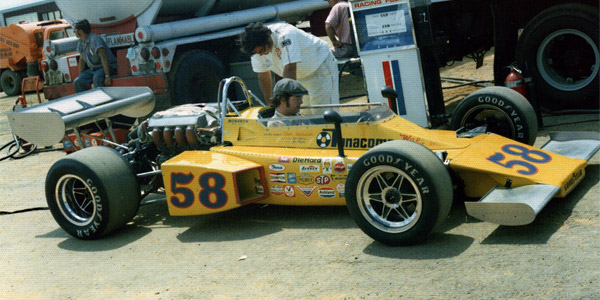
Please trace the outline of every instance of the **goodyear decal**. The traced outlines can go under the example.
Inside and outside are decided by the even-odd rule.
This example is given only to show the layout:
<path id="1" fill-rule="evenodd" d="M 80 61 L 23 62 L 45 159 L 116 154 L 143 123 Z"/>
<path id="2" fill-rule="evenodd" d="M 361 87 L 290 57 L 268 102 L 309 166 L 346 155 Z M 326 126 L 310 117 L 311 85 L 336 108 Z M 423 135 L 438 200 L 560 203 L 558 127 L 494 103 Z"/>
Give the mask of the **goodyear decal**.
<path id="1" fill-rule="evenodd" d="M 402 116 L 407 114 L 406 109 L 405 101 L 403 95 L 402 81 L 401 78 L 399 64 L 398 60 L 394 60 L 390 61 L 383 61 L 382 63 L 385 85 L 395 89 L 398 95 L 396 100 L 397 104 L 397 113 Z"/>
<path id="2" fill-rule="evenodd" d="M 563 191 L 567 192 L 568 191 L 576 185 L 580 180 L 583 177 L 584 173 L 583 169 L 579 169 L 579 170 L 573 173 L 568 181 L 564 183 L 562 187 Z"/>

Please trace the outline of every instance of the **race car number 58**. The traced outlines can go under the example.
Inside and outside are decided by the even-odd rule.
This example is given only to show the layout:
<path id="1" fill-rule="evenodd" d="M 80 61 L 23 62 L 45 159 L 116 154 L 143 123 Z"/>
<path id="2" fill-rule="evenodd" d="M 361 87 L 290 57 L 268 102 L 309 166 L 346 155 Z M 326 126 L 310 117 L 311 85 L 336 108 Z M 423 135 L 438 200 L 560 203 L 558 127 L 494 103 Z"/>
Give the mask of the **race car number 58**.
<path id="1" fill-rule="evenodd" d="M 199 178 L 198 182 L 200 189 L 198 196 L 200 204 L 208 208 L 216 209 L 223 207 L 227 202 L 228 196 L 224 189 L 226 181 L 222 174 L 211 172 L 202 174 Z M 193 184 L 194 178 L 194 174 L 171 173 L 171 190 L 174 194 L 170 199 L 171 203 L 176 207 L 181 208 L 188 208 L 195 202 L 195 195 L 189 186 Z"/>
<path id="2" fill-rule="evenodd" d="M 504 154 L 497 152 L 486 159 L 503 167 L 511 169 L 516 166 L 520 166 L 526 168 L 526 170 L 518 170 L 517 173 L 524 175 L 533 175 L 538 172 L 538 168 L 533 164 L 541 164 L 550 162 L 552 158 L 548 154 L 535 150 L 530 150 L 522 146 L 514 144 L 507 144 L 501 148 L 504 153 L 519 156 L 524 160 L 511 160 L 503 162 L 505 158 Z"/>

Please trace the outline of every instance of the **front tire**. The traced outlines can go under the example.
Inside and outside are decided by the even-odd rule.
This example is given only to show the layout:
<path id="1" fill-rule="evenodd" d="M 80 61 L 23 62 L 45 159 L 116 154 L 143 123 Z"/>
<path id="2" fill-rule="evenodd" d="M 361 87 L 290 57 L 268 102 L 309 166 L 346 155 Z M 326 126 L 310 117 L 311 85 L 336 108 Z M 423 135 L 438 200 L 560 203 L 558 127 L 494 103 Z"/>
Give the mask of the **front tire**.
<path id="1" fill-rule="evenodd" d="M 527 24 L 517 44 L 516 57 L 520 67 L 526 67 L 535 84 L 536 96 L 542 106 L 553 109 L 598 108 L 599 79 L 600 67 L 599 32 L 598 24 L 599 20 L 598 9 L 587 5 L 570 3 L 554 6 L 540 13 Z"/>
<path id="2" fill-rule="evenodd" d="M 375 147 L 368 151 L 356 161 L 349 174 L 346 184 L 346 203 L 350 214 L 361 230 L 378 242 L 391 246 L 408 245 L 421 242 L 446 219 L 451 207 L 453 195 L 450 176 L 447 169 L 436 155 L 424 146 L 410 141 L 390 141 Z"/>
<path id="3" fill-rule="evenodd" d="M 532 106 L 521 94 L 509 88 L 492 86 L 484 88 L 477 91 L 468 96 L 459 103 L 454 111 L 451 122 L 451 127 L 455 130 L 461 128 L 468 130 L 481 126 L 486 125 L 488 132 L 492 132 L 500 135 L 532 146 L 537 136 L 538 129 L 537 122 L 537 118 Z"/>
<path id="4" fill-rule="evenodd" d="M 137 212 L 140 201 L 139 187 L 134 173 L 130 166 L 120 154 L 111 148 L 98 146 L 84 149 L 69 155 L 59 160 L 52 166 L 47 175 L 45 188 L 48 206 L 56 222 L 69 234 L 80 239 L 95 239 L 106 235 L 123 226 L 133 218 Z"/>

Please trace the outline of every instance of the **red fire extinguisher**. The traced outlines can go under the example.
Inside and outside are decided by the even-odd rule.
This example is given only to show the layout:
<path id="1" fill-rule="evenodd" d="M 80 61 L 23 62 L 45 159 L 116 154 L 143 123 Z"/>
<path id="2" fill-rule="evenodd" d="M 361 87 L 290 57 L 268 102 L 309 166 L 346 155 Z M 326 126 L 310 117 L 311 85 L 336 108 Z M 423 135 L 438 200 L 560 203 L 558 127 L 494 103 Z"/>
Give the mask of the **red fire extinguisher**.
<path id="1" fill-rule="evenodd" d="M 514 66 L 511 66 L 511 69 L 505 80 L 505 86 L 514 90 L 518 92 L 526 98 L 527 98 L 527 94 L 525 81 L 523 75 L 522 76 L 522 71 Z"/>

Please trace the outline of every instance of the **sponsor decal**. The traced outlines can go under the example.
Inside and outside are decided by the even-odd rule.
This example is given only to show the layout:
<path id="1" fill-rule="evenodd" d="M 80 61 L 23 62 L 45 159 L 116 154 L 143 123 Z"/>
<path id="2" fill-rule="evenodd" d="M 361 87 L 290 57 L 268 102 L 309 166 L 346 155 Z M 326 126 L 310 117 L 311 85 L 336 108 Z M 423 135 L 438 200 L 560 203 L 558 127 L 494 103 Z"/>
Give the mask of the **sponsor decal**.
<path id="1" fill-rule="evenodd" d="M 300 158 L 294 157 L 292 162 L 295 163 L 307 163 L 314 164 L 321 163 L 322 159 L 320 158 Z"/>
<path id="2" fill-rule="evenodd" d="M 306 197 L 310 197 L 316 188 L 315 186 L 296 186 L 296 188 L 302 192 Z"/>
<path id="3" fill-rule="evenodd" d="M 342 142 L 346 148 L 371 148 L 375 146 L 391 140 L 393 139 L 385 139 L 363 138 L 343 138 Z M 331 135 L 333 135 L 334 129 L 323 129 L 323 131 L 317 135 L 316 142 L 319 147 L 324 148 L 337 148 L 337 140 L 331 139 Z M 408 139 L 407 137 L 402 139 Z"/>
<path id="4" fill-rule="evenodd" d="M 287 173 L 287 182 L 291 184 L 293 184 L 297 183 L 297 180 L 296 173 Z"/>
<path id="5" fill-rule="evenodd" d="M 285 156 L 281 156 L 278 158 L 278 162 L 281 163 L 289 163 L 290 161 L 290 157 Z"/>
<path id="6" fill-rule="evenodd" d="M 255 186 L 255 191 L 257 194 L 264 195 L 264 189 L 262 185 L 258 186 Z"/>
<path id="7" fill-rule="evenodd" d="M 331 169 L 332 164 L 332 160 L 330 159 L 325 159 L 323 162 L 323 174 L 332 174 L 332 167 Z"/>
<path id="8" fill-rule="evenodd" d="M 331 180 L 330 179 L 327 175 L 320 175 L 315 178 L 315 183 L 317 183 L 319 185 L 327 185 L 329 184 Z"/>
<path id="9" fill-rule="evenodd" d="M 284 191 L 282 187 L 278 185 L 273 185 L 270 190 L 271 194 L 278 195 L 282 195 Z"/>
<path id="10" fill-rule="evenodd" d="M 334 163 L 333 168 L 336 173 L 344 173 L 346 170 L 346 166 L 344 162 L 345 161 L 339 160 Z"/>
<path id="11" fill-rule="evenodd" d="M 285 185 L 284 188 L 284 192 L 287 197 L 295 197 L 295 191 L 293 187 L 294 186 L 289 185 Z"/>
<path id="12" fill-rule="evenodd" d="M 299 170 L 300 172 L 309 173 L 316 173 L 320 172 L 320 164 L 310 164 L 306 165 L 300 165 Z"/>
<path id="13" fill-rule="evenodd" d="M 285 170 L 285 166 L 284 166 L 280 164 L 271 164 L 270 166 L 269 164 L 269 169 L 275 171 L 281 171 Z"/>
<path id="14" fill-rule="evenodd" d="M 333 188 L 329 188 L 325 187 L 326 188 L 320 188 L 318 191 L 319 196 L 323 198 L 330 198 L 335 197 L 336 193 L 336 192 Z"/>
<path id="15" fill-rule="evenodd" d="M 339 194 L 339 197 L 345 197 L 345 185 L 344 183 L 340 183 L 336 185 L 336 190 Z"/>
<path id="16" fill-rule="evenodd" d="M 298 183 L 303 184 L 305 185 L 314 183 L 314 177 L 313 177 L 308 174 L 300 174 L 298 177 Z"/>
<path id="17" fill-rule="evenodd" d="M 227 119 L 227 122 L 231 124 L 236 124 L 243 125 L 249 122 L 247 121 L 249 120 L 243 119 L 237 119 L 233 118 L 231 119 Z"/>
<path id="18" fill-rule="evenodd" d="M 345 182 L 347 178 L 347 175 L 331 175 L 331 179 L 334 181 L 343 181 Z"/>
<path id="19" fill-rule="evenodd" d="M 563 184 L 563 187 L 562 187 L 564 191 L 569 191 L 575 184 L 579 182 L 583 175 L 583 169 L 580 169 L 572 174 L 570 179 Z"/>
<path id="20" fill-rule="evenodd" d="M 270 173 L 270 181 L 273 182 L 282 183 L 286 183 L 286 174 L 284 173 Z"/>

